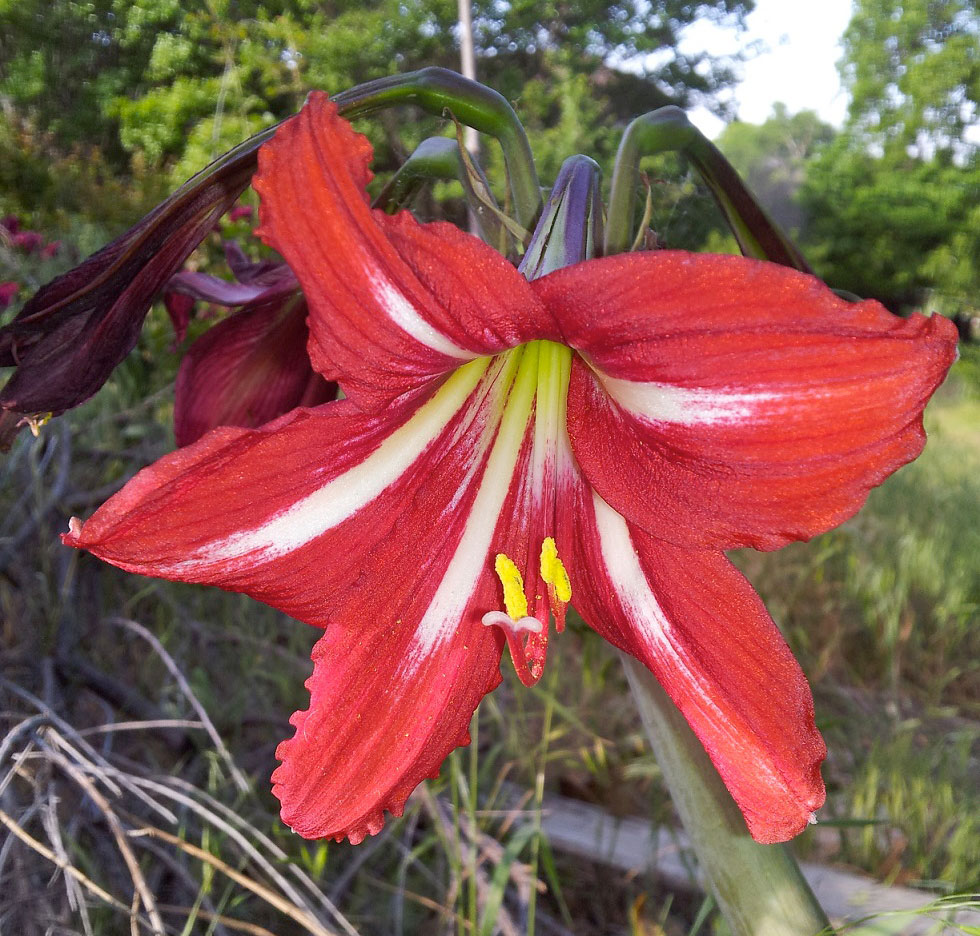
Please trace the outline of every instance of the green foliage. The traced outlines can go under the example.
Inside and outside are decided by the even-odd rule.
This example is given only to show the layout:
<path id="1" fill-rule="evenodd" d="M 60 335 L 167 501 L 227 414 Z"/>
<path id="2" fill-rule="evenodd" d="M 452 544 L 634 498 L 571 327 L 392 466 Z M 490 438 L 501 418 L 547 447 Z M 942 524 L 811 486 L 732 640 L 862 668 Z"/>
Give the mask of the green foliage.
<path id="1" fill-rule="evenodd" d="M 980 11 L 968 0 L 859 0 L 844 39 L 843 79 L 852 96 L 846 129 L 809 164 L 801 199 L 810 220 L 803 240 L 819 273 L 837 287 L 880 299 L 894 309 L 923 304 L 932 293 L 934 307 L 963 319 L 976 312 L 980 281 L 976 260 L 980 253 L 977 207 L 980 202 L 980 159 L 975 142 L 980 123 Z"/>
<path id="2" fill-rule="evenodd" d="M 18 118 L 56 136 L 63 149 L 75 143 L 94 143 L 121 161 L 123 151 L 138 152 L 151 168 L 176 162 L 188 169 L 186 143 L 201 120 L 234 117 L 227 127 L 243 128 L 270 123 L 297 110 L 311 87 L 336 91 L 370 79 L 427 65 L 459 66 L 455 29 L 458 5 L 452 0 L 376 0 L 322 4 L 304 0 L 215 0 L 189 8 L 175 0 L 56 0 L 55 6 L 36 0 L 0 3 L 0 35 L 5 36 L 0 75 L 0 93 Z M 624 116 L 671 101 L 682 105 L 698 98 L 719 108 L 713 94 L 733 81 L 730 61 L 677 52 L 680 33 L 697 17 L 736 25 L 752 7 L 752 0 L 707 0 L 695 6 L 680 0 L 662 0 L 653 6 L 593 0 L 570 7 L 564 4 L 498 3 L 484 0 L 473 5 L 481 77 L 519 103 L 530 81 L 531 121 L 552 132 L 571 114 L 569 102 L 595 101 L 593 114 L 579 113 L 581 149 L 591 152 L 595 137 Z M 630 60 L 640 73 L 619 71 L 618 63 Z M 213 133 L 216 146 L 227 141 L 220 129 Z M 645 67 L 641 57 L 657 52 Z"/>
<path id="3" fill-rule="evenodd" d="M 935 158 L 927 160 L 905 157 L 900 160 L 874 155 L 845 132 L 810 163 L 801 195 L 809 220 L 805 241 L 817 271 L 835 286 L 884 301 L 894 309 L 922 302 L 929 288 L 947 295 L 960 306 L 975 305 L 980 286 L 975 259 L 980 253 L 980 230 L 977 225 L 977 206 L 980 202 L 980 158 L 974 156 L 966 166 Z"/>
<path id="4" fill-rule="evenodd" d="M 980 253 L 980 156 L 969 141 L 968 127 L 976 132 L 980 94 L 980 17 L 973 6 L 961 0 L 899 2 L 895 0 L 859 0 L 845 37 L 844 79 L 852 95 L 848 124 L 838 135 L 809 112 L 790 116 L 780 105 L 762 126 L 731 124 L 717 143 L 778 223 L 799 240 L 816 272 L 833 286 L 882 301 L 895 311 L 928 305 L 948 315 L 965 317 L 976 313 L 980 276 L 976 260 Z"/>
<path id="5" fill-rule="evenodd" d="M 848 794 L 855 815 L 882 818 L 885 826 L 867 825 L 842 833 L 843 857 L 893 874 L 900 868 L 903 853 L 928 856 L 915 870 L 916 878 L 927 886 L 954 887 L 966 890 L 980 886 L 980 788 L 973 782 L 970 757 L 977 738 L 976 729 L 966 724 L 949 724 L 941 745 L 930 738 L 930 723 L 914 717 L 885 732 L 872 745 L 867 757 L 859 766 Z"/>
<path id="6" fill-rule="evenodd" d="M 872 142 L 885 152 L 910 150 L 923 157 L 936 150 L 952 150 L 963 144 L 965 132 L 980 119 L 980 9 L 970 0 L 858 0 L 843 41 L 845 52 L 842 73 L 851 96 L 850 127 L 861 139 Z"/>
<path id="7" fill-rule="evenodd" d="M 4 116 L 9 120 L 12 113 L 36 127 L 39 132 L 53 135 L 64 150 L 77 143 L 99 146 L 117 156 L 120 152 L 114 126 L 105 119 L 104 102 L 118 92 L 141 66 L 139 55 L 122 57 L 113 37 L 118 26 L 112 0 L 5 0 L 0 3 L 0 49 L 0 101 L 4 101 Z"/>

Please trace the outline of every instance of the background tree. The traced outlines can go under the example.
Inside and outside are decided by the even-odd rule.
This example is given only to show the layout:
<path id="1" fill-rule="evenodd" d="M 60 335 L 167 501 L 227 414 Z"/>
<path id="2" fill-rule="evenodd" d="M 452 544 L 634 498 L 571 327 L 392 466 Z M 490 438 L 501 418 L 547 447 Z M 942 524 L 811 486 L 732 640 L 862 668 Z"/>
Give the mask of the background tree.
<path id="1" fill-rule="evenodd" d="M 174 165 L 182 175 L 255 130 L 295 111 L 310 88 L 337 90 L 369 79 L 430 64 L 457 67 L 456 4 L 453 0 L 331 0 L 211 0 L 190 6 L 175 0 L 56 0 L 54 8 L 40 0 L 0 0 L 0 94 L 6 119 L 28 119 L 37 132 L 54 132 L 62 149 L 79 142 L 98 146 L 121 166 L 123 150 L 151 170 Z M 734 83 L 730 60 L 682 53 L 676 48 L 685 26 L 705 17 L 737 28 L 753 0 L 660 0 L 656 3 L 628 2 L 537 3 L 484 1 L 473 4 L 479 76 L 516 102 L 534 132 L 562 132 L 565 152 L 588 148 L 610 124 L 661 104 L 703 102 L 723 113 L 715 92 Z M 573 106 L 595 101 L 575 128 L 568 125 Z"/>
<path id="2" fill-rule="evenodd" d="M 952 315 L 969 316 L 980 294 L 978 206 L 980 197 L 980 12 L 970 0 L 859 0 L 844 39 L 843 80 L 852 97 L 847 124 L 837 140 L 821 152 L 809 167 L 801 199 L 813 222 L 807 235 L 811 257 L 820 272 L 834 285 L 879 298 L 895 310 L 929 300 Z"/>
<path id="3" fill-rule="evenodd" d="M 964 151 L 970 129 L 976 130 L 980 116 L 980 11 L 972 0 L 857 0 L 852 18 L 843 38 L 844 54 L 841 73 L 850 96 L 849 132 L 886 155 L 912 154 L 924 159 L 944 150 Z"/>

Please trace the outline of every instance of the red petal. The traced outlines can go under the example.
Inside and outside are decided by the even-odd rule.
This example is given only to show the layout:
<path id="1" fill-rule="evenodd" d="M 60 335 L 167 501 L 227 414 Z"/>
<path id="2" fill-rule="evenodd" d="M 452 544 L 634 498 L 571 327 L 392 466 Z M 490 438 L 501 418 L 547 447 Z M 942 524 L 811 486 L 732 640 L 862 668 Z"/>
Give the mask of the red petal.
<path id="1" fill-rule="evenodd" d="M 492 432 L 494 409 L 499 403 L 492 376 L 476 365 L 427 400 L 403 405 L 382 415 L 365 414 L 347 399 L 311 410 L 297 410 L 255 431 L 221 427 L 142 471 L 66 540 L 130 571 L 243 591 L 307 622 L 323 626 L 357 598 L 355 586 L 372 551 L 382 553 L 389 568 L 379 573 L 385 582 L 396 572 L 414 579 L 423 563 L 428 569 L 458 537 L 476 481 L 485 454 L 484 432 Z M 389 542 L 396 528 L 404 533 Z M 446 506 L 458 500 L 456 511 Z"/>
<path id="2" fill-rule="evenodd" d="M 190 322 L 190 318 L 195 302 L 191 296 L 175 292 L 165 292 L 163 298 L 165 307 L 171 322 L 175 336 L 172 351 L 183 342 L 186 337 Z"/>
<path id="3" fill-rule="evenodd" d="M 278 747 L 277 756 L 284 763 L 273 773 L 274 793 L 282 801 L 282 818 L 293 830 L 309 838 L 348 836 L 354 845 L 383 826 L 383 809 L 400 816 L 409 793 L 424 779 L 436 776 L 443 760 L 456 746 L 469 743 L 468 724 L 482 697 L 500 682 L 499 667 L 502 639 L 496 629 L 482 627 L 477 611 L 489 601 L 488 580 L 448 639 L 423 658 L 418 666 L 410 664 L 414 632 L 408 627 L 396 628 L 390 619 L 393 602 L 405 620 L 418 620 L 426 613 L 427 591 L 414 580 L 395 578 L 390 588 L 367 588 L 355 598 L 349 615 L 330 626 L 313 651 L 314 673 L 306 685 L 311 694 L 309 710 L 294 714 L 295 736 Z"/>
<path id="4" fill-rule="evenodd" d="M 393 218 L 369 208 L 365 193 L 372 154 L 370 144 L 337 115 L 336 107 L 324 94 L 314 93 L 300 114 L 286 122 L 260 154 L 260 170 L 253 183 L 262 198 L 260 235 L 282 254 L 298 277 L 311 308 L 311 357 L 316 368 L 327 377 L 339 379 L 346 394 L 364 406 L 377 407 L 472 358 L 510 348 L 530 338 L 554 334 L 554 326 L 520 274 L 490 247 L 446 224 L 419 225 L 406 212 Z"/>
<path id="5" fill-rule="evenodd" d="M 347 399 L 312 410 L 297 410 L 255 431 L 221 427 L 143 471 L 81 526 L 75 522 L 66 542 L 133 572 L 242 590 L 305 621 L 323 626 L 353 612 L 372 583 L 390 595 L 395 579 L 442 592 L 419 640 L 422 653 L 442 640 L 485 575 L 497 597 L 480 615 L 503 606 L 493 569 L 495 552 L 504 551 L 523 569 L 538 564 L 541 532 L 554 533 L 554 478 L 548 486 L 542 476 L 557 469 L 546 428 L 533 428 L 535 371 L 517 366 L 530 352 L 519 352 L 469 365 L 427 398 L 408 402 L 381 415 L 365 414 Z M 528 575 L 532 604 L 543 589 Z"/>
<path id="6" fill-rule="evenodd" d="M 287 821 L 305 834 L 360 837 L 379 828 L 382 809 L 399 811 L 409 791 L 460 740 L 470 713 L 492 683 L 503 640 L 497 628 L 484 628 L 483 616 L 504 604 L 493 568 L 495 552 L 503 551 L 522 567 L 538 562 L 541 541 L 529 543 L 553 515 L 559 458 L 552 443 L 556 414 L 534 406 L 538 375 L 531 349 L 468 365 L 426 399 L 410 401 L 381 415 L 364 414 L 347 399 L 312 410 L 298 410 L 258 430 L 220 428 L 142 472 L 81 527 L 75 520 L 65 540 L 127 570 L 243 591 L 308 622 L 329 627 L 311 684 L 311 715 L 299 717 L 297 737 L 283 747 L 284 766 L 275 774 Z M 310 772 L 310 762 L 331 751 L 330 772 Z M 529 649 L 532 667 L 543 659 L 542 636 Z M 346 720 L 360 713 L 366 726 L 363 737 Z M 535 414 L 546 411 L 552 428 L 536 425 Z M 531 606 L 542 605 L 533 577 Z"/>
<path id="7" fill-rule="evenodd" d="M 572 557 L 573 600 L 587 622 L 605 638 L 643 662 L 654 673 L 697 734 L 744 815 L 753 839 L 767 843 L 787 840 L 802 830 L 825 798 L 819 768 L 827 750 L 815 727 L 812 698 L 805 677 L 752 587 L 720 552 L 678 548 L 628 526 L 623 518 L 583 487 L 576 498 L 577 532 L 563 537 L 564 547 Z"/>
<path id="8" fill-rule="evenodd" d="M 872 487 L 919 454 L 923 445 L 922 411 L 955 355 L 956 329 L 944 317 L 899 319 L 874 302 L 846 303 L 813 278 L 783 267 L 740 258 L 663 252 L 615 257 L 562 270 L 531 284 L 559 319 L 567 341 L 581 352 L 592 369 L 577 360 L 570 383 L 568 424 L 573 450 L 590 483 L 612 507 L 650 532 L 681 545 L 727 548 L 747 545 L 768 550 L 830 529 L 857 512 Z"/>
<path id="9" fill-rule="evenodd" d="M 175 433 L 177 444 L 183 446 L 195 441 L 208 431 L 218 426 L 257 427 L 297 407 L 315 406 L 335 398 L 337 385 L 328 383 L 312 370 L 306 351 L 308 337 L 305 302 L 295 293 L 287 298 L 274 299 L 235 313 L 213 327 L 194 343 L 182 360 L 175 387 Z"/>

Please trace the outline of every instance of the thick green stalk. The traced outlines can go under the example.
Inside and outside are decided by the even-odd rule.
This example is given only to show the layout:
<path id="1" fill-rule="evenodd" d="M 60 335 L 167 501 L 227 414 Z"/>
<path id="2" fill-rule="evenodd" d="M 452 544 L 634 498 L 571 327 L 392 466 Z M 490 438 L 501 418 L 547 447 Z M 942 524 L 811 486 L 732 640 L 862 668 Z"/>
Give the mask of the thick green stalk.
<path id="1" fill-rule="evenodd" d="M 734 936 L 812 936 L 834 932 L 788 849 L 782 845 L 762 845 L 751 839 L 742 816 L 693 731 L 653 675 L 640 662 L 621 653 L 626 672 L 647 735 L 707 881 Z"/>
<path id="2" fill-rule="evenodd" d="M 371 81 L 333 96 L 340 112 L 348 119 L 367 115 L 396 104 L 414 104 L 438 116 L 453 116 L 463 124 L 494 136 L 499 142 L 503 152 L 514 212 L 518 222 L 527 229 L 532 229 L 541 206 L 541 192 L 528 139 L 511 105 L 498 93 L 447 69 L 431 67 L 406 74 Z"/>
<path id="3" fill-rule="evenodd" d="M 806 272 L 811 271 L 800 251 L 770 218 L 719 150 L 692 124 L 681 109 L 669 105 L 634 119 L 627 128 L 621 140 L 614 167 L 607 220 L 604 255 L 627 252 L 633 240 L 634 206 L 639 180 L 639 162 L 644 157 L 667 151 L 677 151 L 685 155 L 701 176 L 726 219 L 744 255 L 779 263 Z"/>

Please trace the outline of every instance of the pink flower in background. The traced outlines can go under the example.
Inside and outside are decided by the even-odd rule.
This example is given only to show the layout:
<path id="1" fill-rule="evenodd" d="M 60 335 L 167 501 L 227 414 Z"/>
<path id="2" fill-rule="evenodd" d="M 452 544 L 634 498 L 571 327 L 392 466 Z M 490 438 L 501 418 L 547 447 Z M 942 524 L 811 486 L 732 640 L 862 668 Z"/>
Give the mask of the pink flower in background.
<path id="1" fill-rule="evenodd" d="M 249 205 L 236 205 L 227 214 L 229 221 L 234 222 L 241 220 L 251 220 L 253 213 L 253 208 Z"/>
<path id="2" fill-rule="evenodd" d="M 0 282 L 0 310 L 6 309 L 11 303 L 21 287 L 19 283 L 14 281 Z"/>
<path id="3" fill-rule="evenodd" d="M 21 231 L 12 235 L 11 242 L 13 246 L 27 253 L 38 251 L 43 247 L 44 239 L 40 233 L 32 231 Z"/>

